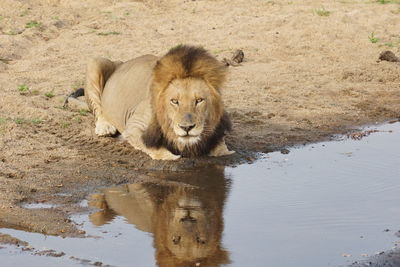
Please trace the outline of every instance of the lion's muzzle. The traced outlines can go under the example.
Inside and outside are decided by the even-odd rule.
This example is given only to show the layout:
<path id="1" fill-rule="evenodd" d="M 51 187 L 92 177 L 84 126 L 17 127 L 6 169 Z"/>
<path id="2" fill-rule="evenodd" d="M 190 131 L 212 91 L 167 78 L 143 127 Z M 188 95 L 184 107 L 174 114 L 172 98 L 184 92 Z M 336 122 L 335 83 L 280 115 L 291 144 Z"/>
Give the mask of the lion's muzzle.
<path id="1" fill-rule="evenodd" d="M 194 124 L 190 125 L 179 125 L 179 127 L 189 134 L 189 131 L 195 127 L 196 125 L 197 124 Z"/>
<path id="2" fill-rule="evenodd" d="M 195 137 L 199 136 L 201 133 L 201 127 L 198 127 L 198 125 L 197 120 L 196 122 L 197 117 L 196 115 L 190 112 L 185 112 L 180 119 L 178 124 L 176 125 L 175 130 L 176 134 L 180 137 L 184 138 Z"/>

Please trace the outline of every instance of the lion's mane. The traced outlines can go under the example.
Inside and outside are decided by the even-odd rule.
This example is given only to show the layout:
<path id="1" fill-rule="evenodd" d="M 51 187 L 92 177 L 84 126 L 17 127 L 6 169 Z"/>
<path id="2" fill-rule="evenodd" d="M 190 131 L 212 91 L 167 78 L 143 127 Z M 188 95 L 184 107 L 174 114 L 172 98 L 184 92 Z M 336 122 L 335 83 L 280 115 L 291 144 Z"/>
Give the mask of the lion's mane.
<path id="1" fill-rule="evenodd" d="M 148 147 L 159 148 L 163 146 L 170 150 L 172 153 L 188 157 L 200 156 L 208 154 L 222 139 L 227 131 L 231 131 L 231 123 L 229 117 L 224 111 L 220 90 L 225 80 L 227 68 L 201 47 L 186 46 L 180 45 L 172 49 L 158 61 L 153 71 L 153 79 L 151 87 L 151 98 L 153 110 L 152 119 L 150 124 L 142 136 L 144 144 Z M 165 102 L 165 90 L 174 79 L 184 79 L 187 78 L 193 78 L 202 79 L 207 83 L 212 101 L 211 109 L 208 117 L 205 123 L 205 129 L 200 137 L 200 141 L 190 146 L 185 146 L 181 151 L 178 148 L 175 135 L 171 126 L 171 122 L 166 111 Z"/>

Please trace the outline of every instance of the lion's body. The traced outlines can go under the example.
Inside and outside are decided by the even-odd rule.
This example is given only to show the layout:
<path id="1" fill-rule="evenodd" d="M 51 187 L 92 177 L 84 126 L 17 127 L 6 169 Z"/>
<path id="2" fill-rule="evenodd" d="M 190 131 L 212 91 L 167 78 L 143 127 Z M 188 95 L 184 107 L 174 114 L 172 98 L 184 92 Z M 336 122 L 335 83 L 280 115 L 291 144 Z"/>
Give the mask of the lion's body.
<path id="1" fill-rule="evenodd" d="M 134 115 L 138 121 L 143 120 L 143 125 L 148 125 L 151 118 L 150 89 L 152 75 L 152 71 L 157 61 L 157 57 L 150 55 L 146 55 L 131 60 L 118 66 L 114 73 L 110 76 L 105 85 L 101 100 L 101 105 L 104 116 L 111 124 L 115 126 L 120 133 L 124 133 L 127 128 L 127 122 L 132 122 L 132 118 Z"/>
<path id="2" fill-rule="evenodd" d="M 230 130 L 230 123 L 229 119 L 224 111 L 220 93 L 220 88 L 225 78 L 225 68 L 202 48 L 183 46 L 177 46 L 161 58 L 151 55 L 142 56 L 125 62 L 113 62 L 107 59 L 99 58 L 93 60 L 88 64 L 85 93 L 87 101 L 93 111 L 96 118 L 96 132 L 99 136 L 112 135 L 118 131 L 134 147 L 148 154 L 154 159 L 173 160 L 183 156 L 187 157 L 207 155 L 214 156 L 228 155 L 234 152 L 228 150 L 223 139 L 226 130 Z"/>

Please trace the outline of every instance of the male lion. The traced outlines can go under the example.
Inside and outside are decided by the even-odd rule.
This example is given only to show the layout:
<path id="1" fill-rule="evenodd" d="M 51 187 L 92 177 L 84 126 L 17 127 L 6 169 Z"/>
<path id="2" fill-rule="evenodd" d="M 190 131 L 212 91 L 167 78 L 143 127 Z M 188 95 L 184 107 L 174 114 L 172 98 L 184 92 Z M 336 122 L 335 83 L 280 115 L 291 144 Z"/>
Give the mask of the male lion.
<path id="1" fill-rule="evenodd" d="M 87 72 L 85 92 L 86 99 L 95 116 L 96 124 L 95 133 L 100 136 L 114 135 L 118 131 L 133 147 L 146 153 L 153 159 L 168 160 L 175 160 L 181 157 L 192 157 L 204 155 L 219 156 L 231 154 L 235 151 L 229 151 L 224 140 L 225 131 L 231 130 L 231 123 L 224 109 L 221 97 L 220 90 L 226 75 L 226 68 L 202 48 L 182 45 L 171 49 L 167 54 L 160 58 L 152 55 L 145 55 L 126 62 L 115 62 L 102 58 L 97 58 L 90 61 L 87 68 Z"/>

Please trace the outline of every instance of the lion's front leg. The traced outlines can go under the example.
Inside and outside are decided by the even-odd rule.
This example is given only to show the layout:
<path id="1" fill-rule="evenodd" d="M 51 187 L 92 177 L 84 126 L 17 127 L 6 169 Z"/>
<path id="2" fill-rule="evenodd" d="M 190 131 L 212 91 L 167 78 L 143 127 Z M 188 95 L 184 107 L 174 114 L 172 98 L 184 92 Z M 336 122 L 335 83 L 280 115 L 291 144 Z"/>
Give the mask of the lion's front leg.
<path id="1" fill-rule="evenodd" d="M 155 148 L 150 148 L 145 145 L 142 140 L 142 133 L 143 132 L 138 129 L 130 129 L 129 133 L 128 131 L 123 133 L 123 137 L 136 149 L 141 151 L 149 155 L 152 159 L 157 160 L 176 160 L 180 158 L 181 157 L 180 155 L 176 155 L 172 153 L 167 149 L 165 147 Z"/>
<path id="2" fill-rule="evenodd" d="M 228 149 L 226 145 L 225 140 L 222 140 L 214 149 L 210 151 L 209 156 L 217 157 L 220 156 L 230 155 L 236 152 Z"/>

